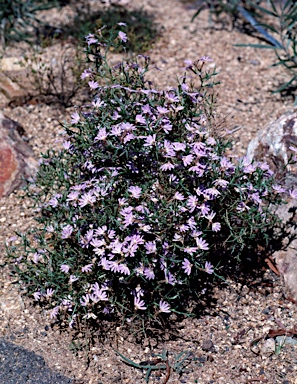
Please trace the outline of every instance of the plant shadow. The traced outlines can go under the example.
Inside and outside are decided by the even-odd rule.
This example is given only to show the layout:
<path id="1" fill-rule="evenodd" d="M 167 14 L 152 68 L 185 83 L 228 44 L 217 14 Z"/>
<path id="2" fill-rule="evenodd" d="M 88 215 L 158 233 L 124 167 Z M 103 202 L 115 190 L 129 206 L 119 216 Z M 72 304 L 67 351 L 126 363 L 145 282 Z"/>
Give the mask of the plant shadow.
<path id="1" fill-rule="evenodd" d="M 99 29 L 102 37 L 108 39 L 110 32 L 113 28 L 117 31 L 123 30 L 123 27 L 119 26 L 118 23 L 123 23 L 127 24 L 127 32 L 128 40 L 124 47 L 126 51 L 139 53 L 144 52 L 152 48 L 154 43 L 160 35 L 161 30 L 154 21 L 154 16 L 141 9 L 129 10 L 123 7 L 112 6 L 97 12 L 92 11 L 90 4 L 84 4 L 76 9 L 76 15 L 70 23 L 62 25 L 58 28 L 50 26 L 43 26 L 39 31 L 40 41 L 44 41 L 49 45 L 54 40 L 73 40 L 77 44 L 83 45 L 85 42 L 85 36 L 96 33 Z"/>

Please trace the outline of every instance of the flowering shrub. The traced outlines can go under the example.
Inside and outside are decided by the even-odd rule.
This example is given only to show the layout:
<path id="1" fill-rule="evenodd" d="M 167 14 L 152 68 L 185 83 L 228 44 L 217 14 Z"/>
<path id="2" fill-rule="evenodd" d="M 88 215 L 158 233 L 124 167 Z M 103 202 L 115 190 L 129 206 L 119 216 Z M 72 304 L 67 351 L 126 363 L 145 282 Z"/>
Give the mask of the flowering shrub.
<path id="1" fill-rule="evenodd" d="M 65 126 L 66 138 L 61 151 L 50 151 L 44 155 L 37 177 L 29 187 L 28 194 L 35 201 L 38 208 L 37 225 L 31 232 L 22 236 L 22 246 L 12 245 L 9 251 L 22 282 L 33 299 L 51 306 L 51 318 L 67 317 L 71 327 L 78 318 L 94 319 L 101 314 L 119 313 L 126 316 L 142 313 L 151 316 L 187 309 L 187 302 L 195 289 L 197 279 L 215 273 L 220 260 L 210 263 L 210 254 L 226 253 L 231 258 L 239 258 L 244 249 L 250 248 L 259 240 L 268 239 L 268 231 L 276 220 L 268 205 L 280 201 L 279 194 L 285 190 L 274 183 L 271 172 L 266 163 L 251 163 L 244 158 L 234 162 L 226 154 L 227 143 L 211 134 L 210 123 L 212 116 L 214 73 L 204 72 L 204 64 L 211 59 L 203 57 L 194 63 L 187 61 L 186 72 L 175 89 L 154 90 L 144 78 L 149 68 L 149 58 L 141 57 L 134 61 L 124 61 L 112 68 L 108 63 L 107 54 L 109 45 L 126 42 L 124 29 L 108 42 L 95 35 L 87 36 L 87 55 L 90 68 L 84 71 L 82 76 L 94 92 L 94 98 L 91 104 L 72 114 L 71 123 Z"/>

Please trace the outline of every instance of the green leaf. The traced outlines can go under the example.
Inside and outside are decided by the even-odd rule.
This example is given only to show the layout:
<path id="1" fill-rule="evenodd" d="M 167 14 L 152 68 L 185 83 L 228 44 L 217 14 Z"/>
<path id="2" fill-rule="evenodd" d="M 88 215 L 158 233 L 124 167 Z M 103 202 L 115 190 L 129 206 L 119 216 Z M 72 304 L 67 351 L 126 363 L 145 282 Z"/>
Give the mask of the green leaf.
<path id="1" fill-rule="evenodd" d="M 243 47 L 248 47 L 264 49 L 272 49 L 274 50 L 281 49 L 271 45 L 255 44 L 235 44 L 232 46 Z"/>
<path id="2" fill-rule="evenodd" d="M 289 87 L 289 85 L 293 83 L 293 82 L 296 78 L 296 76 L 294 76 L 290 81 L 280 87 L 274 91 L 273 92 L 273 93 L 277 93 L 282 91 Z"/>

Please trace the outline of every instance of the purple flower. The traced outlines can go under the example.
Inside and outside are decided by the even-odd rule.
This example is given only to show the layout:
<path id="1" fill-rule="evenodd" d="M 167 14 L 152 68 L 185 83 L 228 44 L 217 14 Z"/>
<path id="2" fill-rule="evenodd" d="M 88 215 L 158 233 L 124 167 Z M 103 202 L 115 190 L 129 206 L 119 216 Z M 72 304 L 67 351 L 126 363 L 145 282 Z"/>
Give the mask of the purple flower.
<path id="1" fill-rule="evenodd" d="M 96 108 L 104 107 L 106 105 L 98 96 L 93 102 L 92 100 L 92 105 Z"/>
<path id="2" fill-rule="evenodd" d="M 226 188 L 229 183 L 228 181 L 222 179 L 219 179 L 215 180 L 214 184 L 215 186 L 219 186 L 223 188 Z"/>
<path id="3" fill-rule="evenodd" d="M 182 263 L 182 267 L 187 275 L 190 275 L 191 273 L 192 264 L 190 262 L 187 258 L 184 258 L 184 261 Z"/>
<path id="4" fill-rule="evenodd" d="M 81 269 L 83 273 L 86 272 L 88 273 L 89 272 L 92 270 L 93 264 L 90 264 L 86 265 L 83 267 Z"/>
<path id="5" fill-rule="evenodd" d="M 62 231 L 61 236 L 62 239 L 66 239 L 70 237 L 72 233 L 74 228 L 70 225 L 65 225 L 67 226 L 63 227 Z"/>
<path id="6" fill-rule="evenodd" d="M 78 315 L 74 314 L 72 317 L 70 322 L 69 323 L 69 327 L 72 329 L 76 320 L 76 316 Z"/>
<path id="7" fill-rule="evenodd" d="M 126 264 L 119 264 L 119 272 L 125 275 L 130 275 L 130 270 Z"/>
<path id="8" fill-rule="evenodd" d="M 103 266 L 101 267 L 105 270 L 110 270 L 111 268 L 110 263 L 111 262 L 107 260 L 106 257 L 102 257 L 101 261 L 98 264 L 98 266 Z"/>
<path id="9" fill-rule="evenodd" d="M 144 267 L 143 273 L 145 277 L 149 280 L 151 280 L 155 278 L 155 274 L 153 269 L 148 267 L 146 267 L 145 269 Z"/>
<path id="10" fill-rule="evenodd" d="M 216 223 L 212 223 L 212 231 L 217 232 L 221 230 L 221 224 L 218 222 L 214 222 Z"/>
<path id="11" fill-rule="evenodd" d="M 200 59 L 199 57 L 199 61 L 208 62 L 213 62 L 213 59 L 211 57 L 207 56 L 202 56 Z"/>
<path id="12" fill-rule="evenodd" d="M 175 164 L 174 166 L 172 163 L 167 163 L 163 164 L 160 168 L 160 170 L 164 171 L 171 170 L 175 168 Z"/>
<path id="13" fill-rule="evenodd" d="M 184 200 L 184 195 L 179 192 L 176 192 L 174 196 L 173 197 L 175 200 L 182 201 Z"/>
<path id="14" fill-rule="evenodd" d="M 57 306 L 56 307 L 55 306 L 51 312 L 50 317 L 51 319 L 55 319 L 57 316 L 60 308 L 61 307 Z"/>
<path id="15" fill-rule="evenodd" d="M 79 200 L 79 205 L 80 207 L 84 207 L 89 204 L 92 205 L 96 202 L 96 197 L 94 196 L 92 191 L 86 192 L 88 193 L 83 194 Z"/>
<path id="16" fill-rule="evenodd" d="M 56 208 L 58 206 L 59 202 L 58 203 L 58 198 L 62 197 L 61 196 L 60 194 L 57 194 L 51 198 L 48 203 L 48 205 L 53 206 L 51 207 Z"/>
<path id="17" fill-rule="evenodd" d="M 71 124 L 77 124 L 79 122 L 80 118 L 79 114 L 76 112 L 75 112 L 72 114 L 71 115 L 72 120 L 71 118 Z"/>
<path id="18" fill-rule="evenodd" d="M 91 295 L 87 294 L 83 296 L 82 297 L 80 300 L 81 305 L 83 306 L 87 306 L 89 304 L 90 296 Z"/>
<path id="19" fill-rule="evenodd" d="M 209 250 L 209 246 L 208 243 L 204 240 L 198 237 L 197 236 L 196 241 L 197 247 L 202 250 Z"/>
<path id="20" fill-rule="evenodd" d="M 186 166 L 190 165 L 194 158 L 193 155 L 189 154 L 191 155 L 183 156 L 182 158 L 184 166 Z"/>
<path id="21" fill-rule="evenodd" d="M 168 109 L 164 107 L 159 106 L 158 105 L 157 110 L 160 114 L 166 114 L 170 111 Z"/>
<path id="22" fill-rule="evenodd" d="M 128 188 L 128 191 L 131 193 L 132 197 L 136 198 L 137 199 L 141 196 L 142 190 L 140 187 L 136 186 L 132 186 Z"/>
<path id="23" fill-rule="evenodd" d="M 94 293 L 90 295 L 91 300 L 96 303 L 99 301 L 108 301 L 108 298 L 104 288 L 100 288 L 98 283 L 95 283 L 92 288 L 93 292 Z"/>
<path id="24" fill-rule="evenodd" d="M 145 243 L 145 247 L 147 255 L 148 254 L 155 253 L 156 251 L 156 243 L 153 241 L 149 241 Z"/>
<path id="25" fill-rule="evenodd" d="M 93 34 L 90 34 L 85 37 L 88 45 L 90 45 L 98 42 L 98 41 Z"/>
<path id="26" fill-rule="evenodd" d="M 199 208 L 203 216 L 205 216 L 209 213 L 210 209 L 208 205 L 204 203 L 200 206 L 199 207 Z"/>
<path id="27" fill-rule="evenodd" d="M 152 134 L 154 135 L 150 135 L 143 138 L 145 138 L 145 144 L 144 142 L 143 146 L 148 147 L 150 147 L 156 144 L 156 134 Z"/>
<path id="28" fill-rule="evenodd" d="M 129 213 L 125 215 L 124 214 L 124 218 L 123 223 L 125 228 L 134 223 L 134 219 L 135 219 L 133 215 L 133 213 Z"/>
<path id="29" fill-rule="evenodd" d="M 279 193 L 284 193 L 285 191 L 285 189 L 279 185 L 273 185 L 272 187 L 275 192 L 281 194 Z"/>
<path id="30" fill-rule="evenodd" d="M 121 123 L 121 125 L 120 125 L 122 130 L 130 132 L 131 131 L 135 130 L 135 126 L 132 124 L 128 122 L 126 123 Z"/>
<path id="31" fill-rule="evenodd" d="M 80 243 L 83 249 L 84 248 L 88 248 L 91 241 L 92 241 L 94 233 L 94 231 L 95 230 L 91 229 L 86 232 L 85 236 L 80 238 Z"/>
<path id="32" fill-rule="evenodd" d="M 91 76 L 91 69 L 89 68 L 90 69 L 85 69 L 81 75 L 81 78 L 82 80 L 87 78 Z"/>
<path id="33" fill-rule="evenodd" d="M 48 288 L 46 291 L 46 292 L 44 296 L 47 298 L 51 297 L 54 293 L 56 291 L 51 288 Z"/>
<path id="34" fill-rule="evenodd" d="M 135 120 L 136 123 L 142 124 L 146 124 L 146 120 L 144 116 L 142 115 L 138 115 L 140 114 L 136 115 Z"/>
<path id="35" fill-rule="evenodd" d="M 106 130 L 105 126 L 104 128 L 100 128 L 96 137 L 95 136 L 94 142 L 99 141 L 105 141 L 108 135 L 106 131 Z"/>
<path id="36" fill-rule="evenodd" d="M 166 301 L 162 301 L 162 299 L 159 303 L 159 312 L 168 313 L 172 312 L 171 311 L 170 306 Z"/>
<path id="37" fill-rule="evenodd" d="M 89 87 L 93 90 L 97 89 L 99 86 L 98 82 L 92 80 L 88 82 Z"/>
<path id="38" fill-rule="evenodd" d="M 35 301 L 39 301 L 42 295 L 40 291 L 35 291 L 37 292 L 33 293 L 33 298 L 34 296 Z"/>
<path id="39" fill-rule="evenodd" d="M 296 199 L 297 199 L 297 189 L 291 189 L 290 191 L 289 189 L 289 194 L 291 198 Z"/>
<path id="40" fill-rule="evenodd" d="M 78 280 L 78 279 L 79 278 L 74 275 L 70 275 L 69 282 L 72 283 Z"/>
<path id="41" fill-rule="evenodd" d="M 184 252 L 189 254 L 192 255 L 197 252 L 198 248 L 199 247 L 185 247 L 184 250 Z"/>
<path id="42" fill-rule="evenodd" d="M 176 155 L 172 145 L 168 140 L 164 140 L 164 149 L 165 153 L 164 157 L 175 157 L 175 155 Z"/>
<path id="43" fill-rule="evenodd" d="M 196 196 L 189 196 L 188 200 L 187 201 L 187 205 L 189 209 L 190 212 L 193 212 L 197 206 L 198 202 L 198 200 Z"/>
<path id="44" fill-rule="evenodd" d="M 214 269 L 213 265 L 209 262 L 206 262 L 205 265 L 205 272 L 209 274 L 213 274 L 214 270 Z"/>
<path id="45" fill-rule="evenodd" d="M 186 147 L 186 144 L 178 142 L 175 142 L 172 144 L 175 151 L 185 151 Z"/>
<path id="46" fill-rule="evenodd" d="M 165 271 L 165 279 L 166 283 L 171 285 L 175 285 L 175 284 L 177 281 L 174 275 L 168 271 Z"/>
<path id="47" fill-rule="evenodd" d="M 68 273 L 70 269 L 69 265 L 65 264 L 62 264 L 60 267 L 61 271 L 65 273 Z"/>
<path id="48" fill-rule="evenodd" d="M 144 310 L 148 307 L 145 306 L 145 304 L 144 300 L 141 300 L 140 297 L 134 297 L 134 306 L 135 310 Z"/>
<path id="49" fill-rule="evenodd" d="M 127 26 L 127 24 L 123 22 L 118 22 L 117 24 L 120 26 Z"/>
<path id="50" fill-rule="evenodd" d="M 145 104 L 147 105 L 143 105 L 141 108 L 144 114 L 152 115 L 150 114 L 152 114 L 151 107 L 150 108 L 149 104 Z"/>
<path id="51" fill-rule="evenodd" d="M 119 30 L 118 37 L 122 42 L 126 43 L 128 39 L 128 38 L 126 34 L 127 33 L 125 33 L 121 31 L 120 32 Z"/>

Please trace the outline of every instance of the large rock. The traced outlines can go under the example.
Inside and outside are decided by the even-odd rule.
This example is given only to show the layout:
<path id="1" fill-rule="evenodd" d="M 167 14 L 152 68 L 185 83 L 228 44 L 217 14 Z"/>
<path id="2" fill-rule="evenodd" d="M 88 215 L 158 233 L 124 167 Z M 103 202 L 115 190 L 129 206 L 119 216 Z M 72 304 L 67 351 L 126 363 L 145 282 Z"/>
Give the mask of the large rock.
<path id="1" fill-rule="evenodd" d="M 260 130 L 256 138 L 251 141 L 248 147 L 247 156 L 250 160 L 266 161 L 274 172 L 279 183 L 291 189 L 297 189 L 297 164 L 291 164 L 285 168 L 285 165 L 295 152 L 290 147 L 297 148 L 297 109 L 292 109 L 264 128 Z M 284 238 L 281 250 L 273 253 L 272 257 L 275 261 L 278 269 L 284 281 L 287 298 L 297 303 L 297 237 L 297 223 L 297 200 L 290 199 L 287 204 L 279 206 L 276 212 L 283 224 L 287 234 Z"/>
<path id="2" fill-rule="evenodd" d="M 18 123 L 8 118 L 0 111 L 0 197 L 7 196 L 15 189 L 19 187 L 24 183 L 23 178 L 27 178 L 32 176 L 37 172 L 38 163 L 34 156 L 33 151 L 23 139 L 24 131 L 23 127 Z"/>
<path id="3" fill-rule="evenodd" d="M 297 304 L 297 199 L 292 199 L 285 205 L 281 205 L 276 211 L 276 213 L 282 221 L 283 224 L 286 229 L 287 235 L 283 241 L 283 249 L 280 250 L 273 253 L 272 257 L 275 261 L 277 267 L 285 283 L 286 297 Z"/>
<path id="4" fill-rule="evenodd" d="M 247 158 L 266 161 L 274 172 L 277 179 L 281 180 L 285 177 L 285 182 L 288 187 L 297 187 L 297 165 L 290 165 L 284 169 L 285 164 L 287 164 L 293 152 L 290 147 L 297 147 L 297 109 L 293 109 L 284 114 L 275 121 L 271 123 L 265 128 L 260 130 L 256 138 L 251 141 L 248 147 L 247 154 Z"/>

